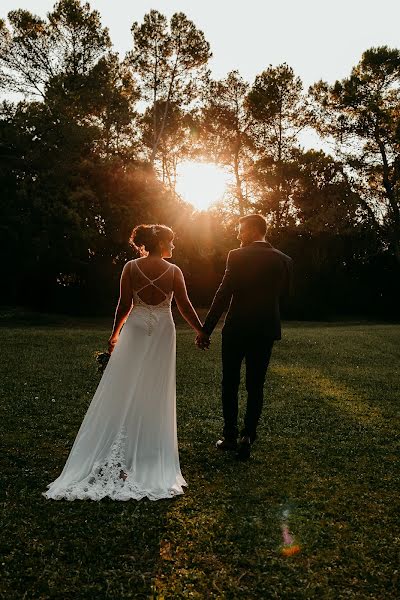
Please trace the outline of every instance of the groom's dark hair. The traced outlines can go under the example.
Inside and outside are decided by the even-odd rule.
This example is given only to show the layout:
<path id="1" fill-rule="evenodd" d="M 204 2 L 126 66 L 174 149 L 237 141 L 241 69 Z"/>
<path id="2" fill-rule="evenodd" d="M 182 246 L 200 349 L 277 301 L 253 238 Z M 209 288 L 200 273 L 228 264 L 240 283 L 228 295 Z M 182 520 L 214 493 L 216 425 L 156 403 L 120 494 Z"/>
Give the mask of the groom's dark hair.
<path id="1" fill-rule="evenodd" d="M 251 214 L 242 217 L 238 220 L 239 224 L 247 223 L 257 229 L 261 235 L 266 235 L 267 229 L 267 225 L 265 217 L 259 214 Z"/>

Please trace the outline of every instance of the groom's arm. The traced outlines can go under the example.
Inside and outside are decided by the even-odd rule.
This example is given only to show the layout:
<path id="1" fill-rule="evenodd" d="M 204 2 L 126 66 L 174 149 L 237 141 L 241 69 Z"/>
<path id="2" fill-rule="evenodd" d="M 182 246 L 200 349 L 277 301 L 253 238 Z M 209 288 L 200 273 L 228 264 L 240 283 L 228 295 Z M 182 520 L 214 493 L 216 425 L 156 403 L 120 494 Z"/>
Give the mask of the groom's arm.
<path id="1" fill-rule="evenodd" d="M 221 283 L 216 293 L 203 325 L 203 332 L 210 336 L 218 322 L 222 314 L 229 306 L 232 297 L 233 289 L 232 260 L 234 251 L 230 251 L 228 254 L 225 272 Z"/>

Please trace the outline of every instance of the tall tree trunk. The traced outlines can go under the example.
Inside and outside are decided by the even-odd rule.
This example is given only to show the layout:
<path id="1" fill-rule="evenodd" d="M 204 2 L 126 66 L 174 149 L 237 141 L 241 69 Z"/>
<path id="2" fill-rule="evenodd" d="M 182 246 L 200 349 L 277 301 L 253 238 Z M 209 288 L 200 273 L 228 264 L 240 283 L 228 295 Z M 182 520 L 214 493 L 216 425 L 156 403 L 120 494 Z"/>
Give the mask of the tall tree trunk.
<path id="1" fill-rule="evenodd" d="M 283 134 L 282 129 L 282 104 L 283 100 L 281 96 L 279 112 L 279 126 L 278 149 L 278 193 L 276 213 L 276 224 L 279 229 L 281 222 L 280 206 L 282 198 L 282 138 Z"/>
<path id="2" fill-rule="evenodd" d="M 244 199 L 242 191 L 242 183 L 240 175 L 239 166 L 239 150 L 240 140 L 238 140 L 236 145 L 234 157 L 234 172 L 235 176 L 236 194 L 238 202 L 239 208 L 239 212 L 240 216 L 244 216 Z"/>
<path id="3" fill-rule="evenodd" d="M 155 158 L 160 141 L 164 131 L 169 105 L 171 99 L 173 87 L 175 81 L 177 66 L 178 66 L 179 58 L 180 44 L 178 44 L 177 53 L 175 62 L 171 77 L 167 98 L 165 105 L 161 126 L 154 145 L 153 148 L 150 161 L 153 166 Z"/>
<path id="4" fill-rule="evenodd" d="M 154 153 L 154 148 L 156 144 L 157 134 L 157 93 L 158 71 L 158 47 L 156 41 L 155 52 L 155 64 L 154 73 L 153 96 L 153 151 Z M 153 166 L 154 159 L 152 159 L 151 163 Z"/>
<path id="5" fill-rule="evenodd" d="M 394 186 L 390 176 L 390 168 L 385 145 L 379 135 L 378 124 L 376 124 L 375 131 L 375 139 L 379 148 L 382 160 L 383 172 L 382 183 L 386 193 L 386 197 L 389 203 L 389 211 L 392 215 L 393 226 L 390 229 L 389 238 L 396 260 L 400 267 L 400 210 L 397 199 Z"/>

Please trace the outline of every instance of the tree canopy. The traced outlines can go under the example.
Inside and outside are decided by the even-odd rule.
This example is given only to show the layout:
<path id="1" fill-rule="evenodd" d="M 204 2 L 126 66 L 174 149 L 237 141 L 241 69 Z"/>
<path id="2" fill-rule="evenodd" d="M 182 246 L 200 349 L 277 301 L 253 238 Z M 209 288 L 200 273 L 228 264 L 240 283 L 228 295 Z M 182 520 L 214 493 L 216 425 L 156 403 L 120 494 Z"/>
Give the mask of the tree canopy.
<path id="1" fill-rule="evenodd" d="M 175 259 L 185 271 L 194 303 L 208 304 L 222 275 L 227 251 L 237 245 L 235 227 L 238 217 L 251 211 L 267 216 L 269 241 L 295 259 L 296 291 L 286 314 L 308 318 L 347 313 L 386 316 L 398 315 L 400 254 L 400 50 L 384 47 L 367 49 L 348 77 L 332 84 L 317 82 L 305 91 L 301 80 L 289 65 L 269 65 L 249 83 L 235 70 L 219 80 L 212 79 L 209 64 L 212 52 L 203 32 L 181 12 L 169 18 L 154 9 L 144 16 L 142 23 L 132 23 L 132 47 L 125 57 L 119 57 L 98 12 L 79 0 L 59 0 L 45 18 L 21 9 L 12 11 L 0 23 L 0 88 L 4 97 L 0 109 L 1 246 L 3 253 L 2 276 L 8 287 L 3 301 L 31 304 L 42 309 L 109 312 L 118 292 L 117 283 L 123 263 L 133 255 L 128 243 L 130 231 L 138 222 L 165 222 L 177 231 Z M 233 182 L 222 201 L 200 213 L 176 193 L 179 164 L 187 160 L 212 162 L 231 171 Z M 306 126 L 334 144 L 332 153 L 303 149 L 299 134 Z"/>

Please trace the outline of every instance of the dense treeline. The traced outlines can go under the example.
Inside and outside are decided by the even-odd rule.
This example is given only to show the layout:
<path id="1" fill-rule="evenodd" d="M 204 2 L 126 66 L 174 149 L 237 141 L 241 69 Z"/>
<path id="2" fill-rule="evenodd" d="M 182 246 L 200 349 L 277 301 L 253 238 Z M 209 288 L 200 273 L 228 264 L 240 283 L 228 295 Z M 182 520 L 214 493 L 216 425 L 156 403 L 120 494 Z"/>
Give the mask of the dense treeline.
<path id="1" fill-rule="evenodd" d="M 347 78 L 332 85 L 320 81 L 306 91 L 289 65 L 269 66 L 250 85 L 235 70 L 219 81 L 213 81 L 207 66 L 212 53 L 203 33 L 180 12 L 169 21 L 154 9 L 132 27 L 133 47 L 123 59 L 113 52 L 108 30 L 102 26 L 99 14 L 78 0 L 60 0 L 45 19 L 23 10 L 10 11 L 7 21 L 0 21 L 0 83 L 5 99 L 0 106 L 1 276 L 4 283 L 3 303 L 29 304 L 38 308 L 78 312 L 109 312 L 116 298 L 118 280 L 123 263 L 134 254 L 128 244 L 130 229 L 139 222 L 165 222 L 176 230 L 178 236 L 174 260 L 184 269 L 195 304 L 208 304 L 222 274 L 227 250 L 236 246 L 234 225 L 238 217 L 250 211 L 263 213 L 269 221 L 269 241 L 295 258 L 296 292 L 288 313 L 297 317 L 315 318 L 343 314 L 398 316 L 400 260 L 400 50 L 384 47 L 368 49 Z M 234 182 L 225 201 L 206 213 L 198 213 L 175 193 L 177 166 L 184 160 L 208 160 L 230 169 Z M 310 127 L 332 144 L 332 154 L 303 149 L 299 141 L 300 132 Z"/>

